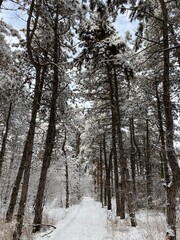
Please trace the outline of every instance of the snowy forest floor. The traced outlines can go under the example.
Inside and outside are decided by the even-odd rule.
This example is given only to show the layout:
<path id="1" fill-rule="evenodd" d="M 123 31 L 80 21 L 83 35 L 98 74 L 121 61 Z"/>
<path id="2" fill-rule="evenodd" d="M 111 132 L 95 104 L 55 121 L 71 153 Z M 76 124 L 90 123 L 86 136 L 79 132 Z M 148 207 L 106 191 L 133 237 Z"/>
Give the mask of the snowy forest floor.
<path id="1" fill-rule="evenodd" d="M 131 228 L 129 218 L 121 220 L 116 217 L 114 211 L 110 212 L 103 208 L 102 208 L 100 203 L 96 202 L 90 197 L 84 197 L 80 205 L 76 205 L 71 207 L 67 210 L 63 209 L 46 209 L 46 212 L 49 217 L 54 219 L 56 223 L 56 229 L 53 231 L 42 232 L 34 237 L 34 240 L 48 240 L 46 239 L 53 240 L 164 240 L 165 238 L 166 227 L 165 216 L 164 214 L 157 211 L 143 210 L 139 211 L 136 215 L 138 224 L 138 226 L 134 228 Z M 180 237 L 179 231 L 178 236 Z"/>

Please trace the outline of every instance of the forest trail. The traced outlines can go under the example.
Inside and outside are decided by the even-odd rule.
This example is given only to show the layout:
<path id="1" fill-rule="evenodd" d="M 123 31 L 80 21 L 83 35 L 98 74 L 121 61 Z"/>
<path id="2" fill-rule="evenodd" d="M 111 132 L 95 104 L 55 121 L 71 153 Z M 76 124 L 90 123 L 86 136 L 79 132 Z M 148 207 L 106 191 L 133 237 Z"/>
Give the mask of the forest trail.
<path id="1" fill-rule="evenodd" d="M 80 207 L 77 212 L 75 217 L 64 227 L 62 229 L 58 228 L 56 234 L 54 231 L 54 237 L 51 239 L 56 240 L 91 240 L 98 239 L 96 240 L 104 239 L 105 236 L 107 231 L 106 228 L 106 222 L 104 218 L 104 213 L 103 208 L 101 212 L 100 209 L 100 203 L 96 203 L 92 198 L 86 197 L 85 197 L 81 203 Z"/>
<path id="2" fill-rule="evenodd" d="M 94 199 L 89 197 L 84 197 L 79 205 L 75 205 L 68 209 L 67 214 L 63 217 L 59 218 L 56 228 L 53 232 L 49 231 L 45 233 L 41 233 L 36 236 L 33 240 L 153 240 L 165 240 L 165 229 L 163 226 L 165 223 L 165 218 L 163 214 L 159 214 L 153 211 L 146 212 L 140 211 L 137 215 L 138 225 L 136 228 L 132 228 L 128 219 L 122 220 L 118 219 L 115 215 L 114 210 L 109 212 L 104 208 L 102 208 L 101 203 L 94 201 Z M 56 211 L 50 214 L 53 216 L 59 215 L 58 208 Z"/>
<path id="3" fill-rule="evenodd" d="M 39 237 L 34 239 L 38 240 L 40 239 L 61 240 L 104 240 L 113 239 L 110 237 L 108 237 L 107 217 L 106 210 L 101 208 L 101 204 L 94 201 L 92 198 L 88 197 L 84 197 L 81 203 L 72 213 L 69 217 L 67 215 L 67 218 L 64 223 L 62 222 L 61 222 L 57 225 L 57 229 L 53 231 L 53 233 L 46 237 Z"/>

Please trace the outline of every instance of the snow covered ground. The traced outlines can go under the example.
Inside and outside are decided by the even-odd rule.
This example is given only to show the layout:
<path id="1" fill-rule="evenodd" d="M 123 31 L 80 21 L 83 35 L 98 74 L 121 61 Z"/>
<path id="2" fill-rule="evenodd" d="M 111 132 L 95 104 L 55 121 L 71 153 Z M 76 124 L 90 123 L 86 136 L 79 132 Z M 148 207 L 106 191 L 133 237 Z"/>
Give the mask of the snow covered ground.
<path id="1" fill-rule="evenodd" d="M 57 222 L 55 230 L 51 232 L 51 230 L 39 234 L 34 237 L 34 240 L 48 240 L 46 239 L 53 240 L 165 240 L 165 231 L 166 227 L 165 221 L 165 217 L 163 214 L 153 211 L 141 211 L 137 213 L 137 217 L 138 225 L 136 228 L 132 228 L 130 225 L 129 219 L 121 220 L 116 218 L 114 213 L 102 208 L 100 203 L 96 202 L 90 197 L 84 197 L 80 205 L 73 206 L 67 210 L 57 209 L 52 210 L 47 212 L 51 218 L 53 217 Z"/>

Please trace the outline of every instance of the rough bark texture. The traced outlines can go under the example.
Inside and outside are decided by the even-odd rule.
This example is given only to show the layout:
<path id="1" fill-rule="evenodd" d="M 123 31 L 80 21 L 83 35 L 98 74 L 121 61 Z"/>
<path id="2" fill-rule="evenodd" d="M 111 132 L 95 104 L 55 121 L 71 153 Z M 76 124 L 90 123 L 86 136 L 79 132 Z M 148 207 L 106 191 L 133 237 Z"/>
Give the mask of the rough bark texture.
<path id="1" fill-rule="evenodd" d="M 117 216 L 120 216 L 121 214 L 121 208 L 120 204 L 121 198 L 120 200 L 119 185 L 119 180 L 118 163 L 117 157 L 116 140 L 116 107 L 114 99 L 114 92 L 111 75 L 111 71 L 109 67 L 110 66 L 107 66 L 108 76 L 109 89 L 111 108 L 111 115 L 112 133 L 112 149 L 114 169 L 114 179 L 116 204 L 116 212 Z"/>
<path id="2" fill-rule="evenodd" d="M 121 211 L 120 215 L 121 219 L 124 219 L 125 217 L 125 201 L 127 196 L 127 203 L 131 220 L 131 224 L 133 227 L 136 226 L 135 212 L 133 199 L 132 194 L 132 186 L 130 177 L 129 170 L 127 166 L 127 159 L 125 155 L 123 140 L 122 130 L 122 122 L 120 109 L 119 102 L 119 95 L 118 84 L 117 79 L 116 70 L 114 67 L 114 85 L 115 91 L 116 107 L 116 111 L 117 117 L 116 115 L 117 123 L 117 129 L 118 143 L 120 159 L 120 165 L 121 185 Z"/>
<path id="3" fill-rule="evenodd" d="M 4 159 L 6 148 L 7 139 L 9 130 L 10 120 L 12 108 L 12 103 L 11 101 L 9 108 L 7 117 L 6 122 L 5 131 L 3 136 L 1 149 L 0 152 L 0 177 L 2 173 L 2 170 Z"/>
<path id="4" fill-rule="evenodd" d="M 41 78 L 41 70 L 42 66 L 37 61 L 37 54 L 34 60 L 31 44 L 32 46 L 32 39 L 33 39 L 39 17 L 39 13 L 40 12 L 36 11 L 36 16 L 34 20 L 34 24 L 31 30 L 31 21 L 33 17 L 33 13 L 35 4 L 35 0 L 32 0 L 29 12 L 27 23 L 27 49 L 28 55 L 32 65 L 35 67 L 36 75 L 35 87 L 34 92 L 34 101 L 33 99 L 31 118 L 29 128 L 27 135 L 26 140 L 24 147 L 23 154 L 18 172 L 16 178 L 13 189 L 9 206 L 6 215 L 6 221 L 11 221 L 16 203 L 19 189 L 23 174 L 24 174 L 24 179 L 22 187 L 21 197 L 17 217 L 17 222 L 16 229 L 13 235 L 13 239 L 20 239 L 23 223 L 23 217 L 25 208 L 25 204 L 27 196 L 28 184 L 29 180 L 30 170 L 33 148 L 34 136 L 36 124 L 36 119 L 38 110 L 39 110 L 42 93 L 43 84 L 44 82 L 44 77 Z M 42 1 L 40 0 L 38 5 L 40 6 Z"/>
<path id="5" fill-rule="evenodd" d="M 148 207 L 152 208 L 152 196 L 153 192 L 152 179 L 152 166 L 150 158 L 150 144 L 149 127 L 149 121 L 147 118 L 146 123 L 146 143 L 145 156 L 145 160 L 146 176 L 146 183 L 147 195 L 147 199 Z"/>
<path id="6" fill-rule="evenodd" d="M 136 152 L 137 152 L 135 147 L 134 144 L 134 122 L 133 118 L 134 117 L 130 118 L 130 142 L 131 146 L 130 155 L 131 173 L 133 185 L 133 191 L 135 195 L 136 192 Z"/>
<path id="7" fill-rule="evenodd" d="M 174 235 L 174 237 L 173 234 L 167 234 L 167 239 L 170 240 L 176 240 L 176 197 L 179 187 L 180 170 L 176 157 L 174 147 L 174 127 L 172 107 L 170 96 L 170 81 L 169 76 L 170 72 L 169 70 L 170 64 L 169 55 L 169 51 L 164 51 L 163 55 L 164 59 L 164 63 L 163 86 L 163 100 L 165 111 L 166 136 L 166 150 L 168 162 L 170 166 L 172 173 L 172 184 L 170 184 L 167 188 L 167 223 L 169 228 L 173 231 Z M 161 7 L 163 18 L 163 48 L 165 49 L 169 49 L 168 23 L 168 11 L 166 6 L 166 2 L 163 1 L 165 0 L 159 0 Z"/>
<path id="8" fill-rule="evenodd" d="M 100 157 L 99 161 L 100 167 L 100 201 L 102 204 L 102 208 L 104 204 L 103 197 L 103 166 L 102 151 L 102 147 L 100 143 L 100 156 L 98 157 Z"/>
<path id="9" fill-rule="evenodd" d="M 6 221 L 8 222 L 12 220 L 12 218 L 14 210 L 17 200 L 17 196 L 19 191 L 20 185 L 24 171 L 25 164 L 30 162 L 31 161 L 33 148 L 34 137 L 36 122 L 37 113 L 39 109 L 42 92 L 43 83 L 43 79 L 41 79 L 41 72 L 40 68 L 36 68 L 36 79 L 33 105 L 32 106 L 32 110 L 30 123 L 29 128 L 27 135 L 25 144 L 21 161 L 20 165 L 14 184 L 8 209 L 6 215 Z"/>
<path id="10" fill-rule="evenodd" d="M 65 171 L 66 187 L 66 208 L 69 208 L 69 203 L 70 205 L 69 200 L 69 173 L 68 164 L 66 156 L 66 152 L 65 147 L 67 138 L 66 134 L 66 130 L 65 128 L 65 133 L 63 145 L 62 146 L 62 150 L 64 154 L 65 160 Z"/>
<path id="11" fill-rule="evenodd" d="M 70 205 L 69 200 L 69 174 L 68 165 L 67 158 L 65 164 L 65 168 L 66 174 L 65 172 L 66 182 L 66 208 L 69 208 L 69 203 Z"/>
<path id="12" fill-rule="evenodd" d="M 163 127 L 163 123 L 161 109 L 161 102 L 159 97 L 158 88 L 157 82 L 155 83 L 156 93 L 157 104 L 158 118 L 159 132 L 160 136 L 161 146 L 161 150 L 162 166 L 162 177 L 165 177 L 166 184 L 168 185 L 170 182 L 170 178 L 168 170 L 168 163 L 166 155 L 165 137 L 165 135 Z"/>
<path id="13" fill-rule="evenodd" d="M 53 70 L 54 74 L 52 84 L 52 92 L 50 108 L 50 113 L 49 122 L 46 139 L 45 145 L 45 149 L 43 159 L 43 163 L 42 165 L 40 178 L 35 203 L 35 214 L 33 223 L 34 225 L 33 232 L 36 232 L 40 230 L 40 228 L 42 221 L 43 201 L 46 182 L 48 170 L 49 167 L 51 162 L 51 157 L 54 145 L 55 140 L 56 128 L 55 129 L 56 121 L 56 108 L 58 95 L 58 91 L 59 73 L 57 63 L 58 65 L 59 57 L 59 43 L 58 24 L 59 8 L 57 4 L 55 23 L 54 21 L 54 61 Z"/>
<path id="14" fill-rule="evenodd" d="M 106 142 L 105 135 L 104 133 L 103 140 L 103 149 L 104 155 L 105 171 L 105 191 L 104 195 L 105 206 L 107 206 L 107 209 L 110 210 L 111 210 L 112 206 L 111 205 L 111 177 L 112 161 L 112 151 L 110 151 L 109 160 L 107 159 L 106 146 Z"/>
<path id="15" fill-rule="evenodd" d="M 126 172 L 126 179 L 127 177 L 126 184 L 126 189 L 127 193 L 126 194 L 127 198 L 127 202 L 129 213 L 131 224 L 132 227 L 136 227 L 137 225 L 135 213 L 135 208 L 133 198 L 132 186 L 132 182 L 130 178 L 129 170 L 127 167 Z"/>
<path id="16" fill-rule="evenodd" d="M 121 219 L 124 219 L 125 217 L 125 205 L 126 187 L 126 174 L 127 164 L 125 155 L 124 150 L 123 142 L 122 129 L 121 131 L 122 124 L 120 108 L 119 103 L 119 96 L 118 83 L 117 81 L 116 70 L 114 66 L 113 72 L 114 88 L 115 104 L 116 112 L 115 110 L 116 124 L 116 128 L 118 141 L 119 157 L 120 172 L 121 182 L 121 193 L 120 198 L 121 196 L 120 209 L 120 215 Z"/>

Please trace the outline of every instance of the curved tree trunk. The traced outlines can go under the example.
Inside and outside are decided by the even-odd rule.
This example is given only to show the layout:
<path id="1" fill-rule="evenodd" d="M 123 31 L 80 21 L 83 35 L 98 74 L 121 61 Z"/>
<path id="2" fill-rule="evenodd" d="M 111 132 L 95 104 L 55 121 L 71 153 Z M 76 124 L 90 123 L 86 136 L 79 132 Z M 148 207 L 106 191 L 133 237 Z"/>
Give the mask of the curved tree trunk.
<path id="1" fill-rule="evenodd" d="M 37 60 L 37 56 L 36 54 L 36 59 L 34 59 L 32 49 L 32 41 L 37 25 L 39 17 L 39 13 L 37 10 L 33 25 L 31 25 L 31 21 L 32 21 L 35 4 L 35 0 L 32 0 L 30 7 L 29 12 L 27 23 L 27 50 L 28 54 L 31 64 L 35 67 L 36 75 L 35 84 L 34 95 L 34 99 L 32 105 L 32 110 L 30 123 L 29 128 L 27 135 L 26 140 L 24 147 L 23 154 L 18 172 L 16 178 L 11 196 L 11 197 L 8 209 L 6 215 L 6 221 L 8 222 L 12 220 L 12 218 L 17 199 L 18 192 L 20 187 L 20 185 L 24 171 L 25 166 L 27 166 L 32 163 L 31 162 L 33 148 L 34 136 L 36 124 L 36 119 L 38 110 L 39 110 L 42 93 L 43 86 L 44 82 L 44 75 L 43 73 L 41 78 L 41 69 L 42 67 Z M 46 67 L 44 67 L 44 71 L 43 71 L 45 74 Z M 14 240 L 16 236 L 16 233 L 14 233 Z M 40 7 L 41 2 L 40 0 L 39 5 Z M 17 236 L 17 239 L 21 237 Z M 26 178 L 25 181 L 27 180 Z"/>
<path id="2" fill-rule="evenodd" d="M 34 95 L 34 99 L 32 107 L 31 119 L 27 136 L 21 161 L 19 169 L 14 184 L 8 209 L 6 215 L 6 221 L 8 222 L 12 220 L 12 218 L 14 210 L 17 200 L 17 196 L 19 191 L 20 185 L 24 171 L 24 168 L 26 163 L 31 161 L 33 148 L 34 136 L 36 124 L 36 119 L 38 110 L 39 110 L 43 84 L 43 79 L 41 79 L 41 70 L 42 69 L 38 68 L 36 70 L 36 82 Z"/>
<path id="3" fill-rule="evenodd" d="M 58 91 L 59 73 L 57 63 L 58 65 L 59 59 L 59 41 L 58 26 L 59 6 L 57 5 L 55 22 L 54 23 L 54 62 L 53 69 L 54 73 L 52 84 L 52 94 L 51 99 L 50 110 L 49 123 L 47 133 L 45 145 L 45 149 L 43 158 L 43 162 L 41 170 L 41 172 L 38 189 L 35 202 L 35 214 L 33 224 L 34 224 L 33 231 L 34 232 L 40 231 L 42 220 L 43 204 L 44 194 L 47 176 L 49 166 L 50 166 L 51 161 L 51 157 L 55 141 L 56 127 L 56 108 L 58 95 Z"/>

